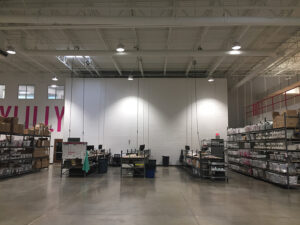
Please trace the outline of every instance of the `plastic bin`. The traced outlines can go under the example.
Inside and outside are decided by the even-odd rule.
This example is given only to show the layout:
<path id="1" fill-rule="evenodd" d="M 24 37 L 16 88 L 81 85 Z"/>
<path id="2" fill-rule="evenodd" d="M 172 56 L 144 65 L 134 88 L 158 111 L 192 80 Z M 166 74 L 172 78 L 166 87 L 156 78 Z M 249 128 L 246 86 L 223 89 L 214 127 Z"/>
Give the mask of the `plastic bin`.
<path id="1" fill-rule="evenodd" d="M 107 173 L 108 164 L 108 160 L 103 158 L 104 159 L 99 159 L 98 164 L 99 162 L 98 167 L 98 173 Z"/>
<path id="2" fill-rule="evenodd" d="M 147 169 L 146 172 L 146 178 L 155 178 L 155 169 Z"/>
<path id="3" fill-rule="evenodd" d="M 168 167 L 169 165 L 169 156 L 162 156 L 163 165 L 164 167 Z"/>

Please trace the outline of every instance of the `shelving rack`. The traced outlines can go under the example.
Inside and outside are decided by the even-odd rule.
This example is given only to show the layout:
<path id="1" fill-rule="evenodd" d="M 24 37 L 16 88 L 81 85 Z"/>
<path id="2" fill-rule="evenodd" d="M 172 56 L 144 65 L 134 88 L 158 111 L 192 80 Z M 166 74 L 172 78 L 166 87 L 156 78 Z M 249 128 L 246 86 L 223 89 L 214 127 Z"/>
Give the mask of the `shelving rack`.
<path id="1" fill-rule="evenodd" d="M 284 127 L 280 128 L 265 129 L 231 134 L 228 134 L 227 149 L 228 165 L 231 170 L 272 183 L 288 188 L 300 186 L 300 138 L 293 137 L 295 134 L 299 135 L 299 128 L 293 128 L 287 127 L 286 118 L 299 118 L 294 116 L 288 116 L 284 113 Z M 273 137 L 269 135 L 271 133 L 279 135 L 281 136 Z M 273 146 L 278 146 L 275 148 L 271 147 Z"/>
<path id="2" fill-rule="evenodd" d="M 8 172 L 0 174 L 0 179 L 18 176 L 34 172 L 40 171 L 41 168 L 34 168 L 33 166 L 37 160 L 40 160 L 42 166 L 42 160 L 46 158 L 49 160 L 49 156 L 50 146 L 42 146 L 37 148 L 47 148 L 48 152 L 47 156 L 37 157 L 33 156 L 34 151 L 37 147 L 35 142 L 35 138 L 49 138 L 49 143 L 52 136 L 39 135 L 35 134 L 21 134 L 10 132 L 0 132 L 0 136 L 6 136 L 6 140 L 8 140 L 8 146 L 0 146 L 1 151 L 5 151 L 8 156 L 3 159 L 4 154 L 0 152 L 0 164 L 11 164 L 12 163 L 21 165 L 21 168 L 27 168 L 23 169 L 17 168 L 13 170 L 10 167 L 10 165 L 8 165 L 7 170 Z M 12 140 L 14 136 L 22 137 L 22 146 L 12 146 Z M 13 150 L 24 151 L 25 153 L 18 154 L 22 157 L 15 157 L 12 154 Z M 29 146 L 25 146 L 24 143 L 26 136 L 30 139 L 31 142 Z M 21 155 L 26 155 L 26 158 Z"/>
<path id="3" fill-rule="evenodd" d="M 128 150 L 125 152 L 121 151 L 121 177 L 124 176 L 143 177 L 147 176 L 146 175 L 146 170 L 145 165 L 147 164 L 151 154 L 151 150 L 150 149 L 147 149 L 143 150 Z"/>
<path id="4" fill-rule="evenodd" d="M 228 181 L 228 178 L 226 172 L 225 166 L 224 157 L 219 157 L 196 150 L 197 151 L 191 150 L 182 150 L 183 152 L 183 165 L 188 171 L 192 173 L 192 175 L 197 177 L 206 178 L 213 180 L 223 180 Z"/>

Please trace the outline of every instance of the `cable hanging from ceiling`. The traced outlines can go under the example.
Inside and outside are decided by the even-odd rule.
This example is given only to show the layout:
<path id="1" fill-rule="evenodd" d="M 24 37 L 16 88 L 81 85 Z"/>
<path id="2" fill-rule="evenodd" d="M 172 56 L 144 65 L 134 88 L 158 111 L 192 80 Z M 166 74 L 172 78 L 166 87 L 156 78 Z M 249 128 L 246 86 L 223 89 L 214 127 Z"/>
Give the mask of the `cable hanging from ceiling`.
<path id="1" fill-rule="evenodd" d="M 201 150 L 201 143 L 200 138 L 199 127 L 198 110 L 198 103 L 197 90 L 197 86 L 196 69 L 196 61 L 194 61 L 194 74 L 195 72 L 194 77 L 194 96 L 195 106 L 195 110 L 196 116 L 195 114 L 196 124 L 197 140 L 198 140 L 199 150 Z"/>
<path id="2" fill-rule="evenodd" d="M 69 139 L 71 136 L 71 122 L 72 110 L 73 94 L 73 77 L 74 73 L 73 71 L 74 59 L 72 60 L 71 69 L 71 94 L 70 92 L 71 96 L 70 107 L 69 112 L 70 110 L 69 119 L 69 129 L 68 134 L 69 132 Z"/>

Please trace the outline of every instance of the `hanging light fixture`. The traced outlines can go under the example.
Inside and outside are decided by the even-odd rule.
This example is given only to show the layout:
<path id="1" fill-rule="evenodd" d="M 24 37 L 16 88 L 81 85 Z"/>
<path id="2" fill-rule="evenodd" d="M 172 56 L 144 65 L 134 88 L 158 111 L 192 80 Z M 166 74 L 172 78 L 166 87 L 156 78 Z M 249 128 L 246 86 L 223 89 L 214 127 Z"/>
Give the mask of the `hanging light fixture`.
<path id="1" fill-rule="evenodd" d="M 235 42 L 232 46 L 232 50 L 240 50 L 241 49 L 241 45 L 237 42 Z"/>
<path id="2" fill-rule="evenodd" d="M 125 49 L 124 44 L 123 46 L 120 42 L 120 45 L 119 43 L 116 49 L 117 52 L 121 52 L 120 53 L 125 51 Z"/>
<path id="3" fill-rule="evenodd" d="M 16 54 L 16 52 L 13 47 L 9 46 L 6 52 L 9 54 Z"/>
<path id="4" fill-rule="evenodd" d="M 129 82 L 130 81 L 134 80 L 132 75 L 131 75 L 129 76 L 128 77 Z"/>
<path id="5" fill-rule="evenodd" d="M 55 77 L 52 77 L 53 82 L 54 81 L 58 81 L 58 80 L 57 76 L 53 76 Z"/>
<path id="6" fill-rule="evenodd" d="M 58 86 L 54 84 L 51 85 L 52 88 L 56 88 Z"/>
<path id="7" fill-rule="evenodd" d="M 213 78 L 209 78 L 208 81 L 209 82 L 214 82 L 214 79 Z"/>

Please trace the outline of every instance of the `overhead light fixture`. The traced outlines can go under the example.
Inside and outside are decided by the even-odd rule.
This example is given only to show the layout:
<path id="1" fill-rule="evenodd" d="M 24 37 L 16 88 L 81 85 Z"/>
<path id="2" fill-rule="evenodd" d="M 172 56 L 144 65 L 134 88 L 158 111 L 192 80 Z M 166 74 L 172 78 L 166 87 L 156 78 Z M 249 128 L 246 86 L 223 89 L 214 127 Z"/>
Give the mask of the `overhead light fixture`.
<path id="1" fill-rule="evenodd" d="M 241 51 L 237 50 L 236 50 L 229 51 L 229 54 L 232 55 L 237 55 L 241 54 Z"/>
<path id="2" fill-rule="evenodd" d="M 10 47 L 9 46 L 6 52 L 9 54 L 16 54 L 16 50 L 15 52 L 14 48 Z"/>
<path id="3" fill-rule="evenodd" d="M 129 76 L 128 79 L 130 81 L 134 80 L 133 77 L 134 76 Z"/>
<path id="4" fill-rule="evenodd" d="M 56 88 L 58 86 L 54 84 L 50 86 L 53 88 Z"/>
<path id="5" fill-rule="evenodd" d="M 208 81 L 209 82 L 214 82 L 214 79 L 213 78 L 209 78 Z"/>
<path id="6" fill-rule="evenodd" d="M 125 48 L 123 44 L 122 46 L 121 42 L 117 47 L 116 50 L 117 52 L 121 52 L 120 53 L 125 51 Z"/>
<path id="7" fill-rule="evenodd" d="M 237 42 L 235 42 L 232 46 L 233 51 L 234 50 L 238 50 L 241 49 L 241 45 Z"/>
<path id="8" fill-rule="evenodd" d="M 58 81 L 58 79 L 55 75 L 52 79 L 54 81 Z"/>

